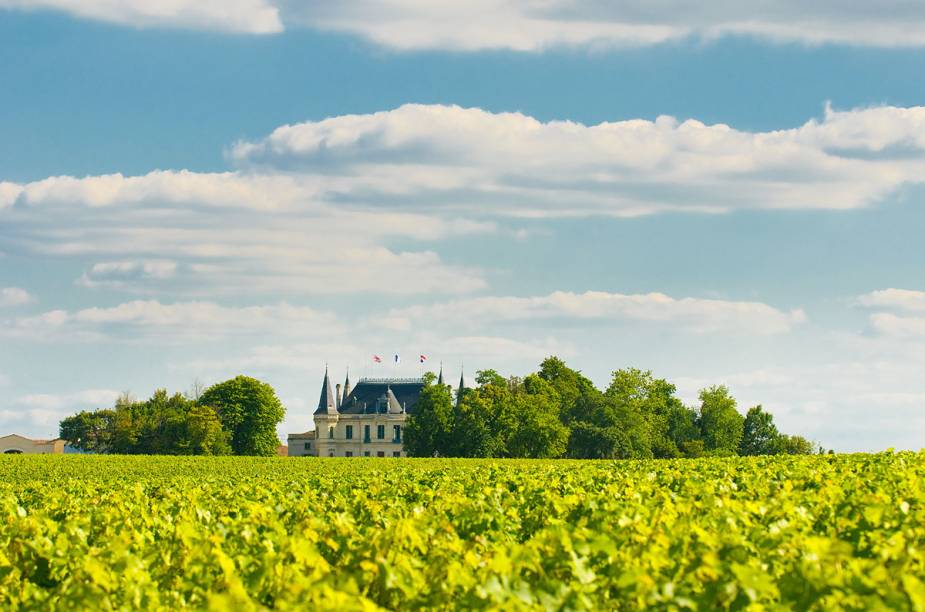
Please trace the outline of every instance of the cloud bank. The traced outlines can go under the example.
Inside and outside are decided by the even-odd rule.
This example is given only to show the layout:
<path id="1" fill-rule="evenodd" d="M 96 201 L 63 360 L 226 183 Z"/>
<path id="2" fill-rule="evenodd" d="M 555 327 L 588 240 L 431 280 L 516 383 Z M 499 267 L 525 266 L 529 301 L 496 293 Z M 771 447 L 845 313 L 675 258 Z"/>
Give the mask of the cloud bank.
<path id="1" fill-rule="evenodd" d="M 676 299 L 660 293 L 630 295 L 593 291 L 578 293 L 557 291 L 544 296 L 522 297 L 482 297 L 426 306 L 415 306 L 392 310 L 382 321 L 389 327 L 400 330 L 429 325 L 451 328 L 480 328 L 500 323 L 535 321 L 546 321 L 547 325 L 602 322 L 645 322 L 665 325 L 695 333 L 746 333 L 762 335 L 786 333 L 807 319 L 803 310 L 784 312 L 762 303 L 691 298 Z"/>
<path id="2" fill-rule="evenodd" d="M 283 28 L 278 8 L 271 3 L 263 0 L 0 0 L 0 8 L 32 10 L 50 9 L 65 12 L 78 17 L 141 28 L 156 27 L 173 27 L 247 34 L 269 34 L 281 32 Z"/>
<path id="3" fill-rule="evenodd" d="M 869 321 L 871 329 L 875 334 L 886 337 L 905 339 L 925 338 L 925 292 L 916 290 L 890 288 L 871 292 L 858 297 L 857 304 L 877 311 L 869 315 Z"/>
<path id="4" fill-rule="evenodd" d="M 727 36 L 747 36 L 778 43 L 837 44 L 888 47 L 925 45 L 925 6 L 913 0 L 884 0 L 875 4 L 823 0 L 807 3 L 795 0 L 749 1 L 720 0 L 701 5 L 682 0 L 661 1 L 630 0 L 617 3 L 600 0 L 474 0 L 465 3 L 427 0 L 346 0 L 338 2 L 310 2 L 283 0 L 0 0 L 0 8 L 59 10 L 79 17 L 136 27 L 173 27 L 259 35 L 278 33 L 285 28 L 302 27 L 357 36 L 387 48 L 399 50 L 445 50 L 468 52 L 496 49 L 533 52 L 559 47 L 619 47 L 652 45 L 687 39 L 710 40 Z"/>
<path id="5" fill-rule="evenodd" d="M 80 286 L 201 298 L 248 287 L 250 291 L 291 295 L 467 293 L 488 289 L 487 271 L 445 262 L 434 245 L 474 234 L 492 233 L 520 218 L 599 216 L 625 217 L 675 212 L 715 214 L 745 210 L 852 209 L 870 206 L 925 179 L 925 107 L 881 107 L 843 111 L 827 108 L 824 117 L 784 131 L 754 132 L 667 117 L 609 122 L 589 126 L 567 121 L 542 122 L 520 113 L 493 113 L 475 108 L 409 104 L 390 111 L 342 116 L 279 127 L 262 140 L 234 144 L 227 155 L 234 169 L 216 174 L 164 169 L 142 175 L 58 176 L 28 183 L 0 182 L 0 249 L 13 253 L 79 259 L 87 266 L 75 280 Z"/>
<path id="6" fill-rule="evenodd" d="M 9 307 L 27 304 L 33 301 L 34 299 L 26 290 L 16 287 L 2 287 L 0 290 L 0 307 Z"/>
<path id="7" fill-rule="evenodd" d="M 490 113 L 481 109 L 409 104 L 388 112 L 344 116 L 280 127 L 262 141 L 237 143 L 229 156 L 242 170 L 310 175 L 326 200 L 347 205 L 392 205 L 404 209 L 440 207 L 447 210 L 518 216 L 640 215 L 671 211 L 718 213 L 744 209 L 849 209 L 871 205 L 904 185 L 925 181 L 925 108 L 882 107 L 847 111 L 826 110 L 823 121 L 811 120 L 798 128 L 769 132 L 744 132 L 722 124 L 711 125 L 664 116 L 652 121 L 637 119 L 588 126 L 568 121 L 542 122 L 519 113 Z"/>

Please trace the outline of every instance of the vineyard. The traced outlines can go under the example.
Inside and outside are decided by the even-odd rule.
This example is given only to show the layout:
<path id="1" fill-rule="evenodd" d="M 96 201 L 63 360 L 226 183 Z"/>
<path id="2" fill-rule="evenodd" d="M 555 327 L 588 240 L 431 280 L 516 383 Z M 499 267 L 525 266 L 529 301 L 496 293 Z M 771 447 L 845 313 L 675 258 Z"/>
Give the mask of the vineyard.
<path id="1" fill-rule="evenodd" d="M 564 609 L 662 608 L 925 609 L 925 454 L 899 454 L 610 462 L 461 460 L 0 456 L 3 524 L 0 533 L 0 605 L 4 608 L 205 608 L 236 610 L 272 608 L 352 609 L 447 608 Z"/>

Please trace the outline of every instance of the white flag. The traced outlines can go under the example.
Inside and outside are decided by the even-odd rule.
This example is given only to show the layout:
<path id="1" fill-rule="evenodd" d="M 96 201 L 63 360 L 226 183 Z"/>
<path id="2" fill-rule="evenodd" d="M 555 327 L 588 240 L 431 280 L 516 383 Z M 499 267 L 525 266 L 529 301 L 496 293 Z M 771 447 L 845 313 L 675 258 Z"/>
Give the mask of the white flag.
<path id="1" fill-rule="evenodd" d="M 394 363 L 396 364 L 400 364 L 400 358 L 399 354 L 395 354 L 394 357 Z"/>

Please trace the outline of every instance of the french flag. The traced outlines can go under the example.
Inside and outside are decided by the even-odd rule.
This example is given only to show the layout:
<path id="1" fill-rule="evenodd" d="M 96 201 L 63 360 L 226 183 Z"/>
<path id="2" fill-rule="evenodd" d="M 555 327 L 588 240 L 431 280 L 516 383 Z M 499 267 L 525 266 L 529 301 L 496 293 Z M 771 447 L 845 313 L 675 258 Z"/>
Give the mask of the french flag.
<path id="1" fill-rule="evenodd" d="M 373 357 L 372 358 L 375 363 L 380 363 L 382 362 L 382 358 L 381 357 L 377 355 L 373 355 Z"/>
<path id="2" fill-rule="evenodd" d="M 400 358 L 399 354 L 395 354 L 394 357 L 394 363 L 396 364 L 400 364 Z"/>
<path id="3" fill-rule="evenodd" d="M 420 363 L 424 363 L 427 359 L 427 356 L 422 354 L 419 357 L 419 359 Z"/>

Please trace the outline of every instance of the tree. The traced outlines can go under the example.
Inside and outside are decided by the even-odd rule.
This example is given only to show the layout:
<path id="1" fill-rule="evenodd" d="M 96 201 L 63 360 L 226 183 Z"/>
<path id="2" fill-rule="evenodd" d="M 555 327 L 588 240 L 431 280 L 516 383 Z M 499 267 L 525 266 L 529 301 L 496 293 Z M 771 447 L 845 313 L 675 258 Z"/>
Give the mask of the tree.
<path id="1" fill-rule="evenodd" d="M 573 424 L 570 430 L 568 445 L 568 453 L 571 458 L 594 459 L 605 459 L 614 457 L 620 444 L 620 439 L 619 431 L 611 427 L 602 427 L 586 421 L 580 421 Z"/>
<path id="2" fill-rule="evenodd" d="M 568 368 L 562 360 L 554 356 L 549 356 L 542 362 L 537 376 L 550 384 L 558 396 L 560 405 L 560 418 L 567 424 L 574 420 L 587 420 L 596 398 L 600 395 L 600 391 L 595 388 L 592 382 L 578 371 Z"/>
<path id="3" fill-rule="evenodd" d="M 801 436 L 795 435 L 782 435 L 778 437 L 775 446 L 775 454 L 804 455 L 814 454 L 817 450 L 817 446 L 812 442 Z"/>
<path id="4" fill-rule="evenodd" d="M 186 418 L 183 422 L 183 430 L 180 438 L 186 441 L 178 447 L 178 454 L 207 455 L 229 455 L 232 451 L 229 432 L 225 431 L 215 409 L 208 406 L 195 405 L 190 407 Z"/>
<path id="5" fill-rule="evenodd" d="M 763 410 L 762 406 L 758 405 L 749 409 L 744 420 L 743 433 L 738 454 L 748 456 L 773 454 L 777 451 L 780 435 L 773 421 L 773 415 Z"/>
<path id="6" fill-rule="evenodd" d="M 59 426 L 59 437 L 74 447 L 87 452 L 98 453 L 108 453 L 112 443 L 114 410 L 84 411 L 62 420 Z"/>
<path id="7" fill-rule="evenodd" d="M 704 446 L 703 441 L 700 437 L 700 430 L 697 424 L 697 411 L 685 406 L 678 400 L 670 404 L 668 408 L 667 420 L 668 426 L 667 437 L 684 457 L 698 457 L 703 454 Z"/>
<path id="8" fill-rule="evenodd" d="M 611 383 L 605 394 L 621 407 L 624 418 L 631 418 L 633 425 L 637 427 L 641 440 L 635 446 L 639 447 L 638 456 L 673 457 L 680 455 L 677 445 L 669 436 L 669 416 L 674 407 L 680 405 L 680 401 L 674 395 L 676 388 L 664 379 L 655 379 L 650 371 L 644 371 L 633 368 L 613 371 Z M 648 450 L 642 451 L 643 446 Z"/>
<path id="9" fill-rule="evenodd" d="M 553 458 L 562 456 L 566 451 L 569 434 L 568 428 L 561 422 L 559 398 L 554 388 L 546 381 L 535 374 L 530 374 L 516 385 L 513 399 L 515 404 L 516 422 L 515 430 L 509 441 L 508 455 L 512 457 Z"/>
<path id="10" fill-rule="evenodd" d="M 424 375 L 424 387 L 415 406 L 415 413 L 408 418 L 404 428 L 404 448 L 408 455 L 418 457 L 447 456 L 452 453 L 451 444 L 453 425 L 453 402 L 452 393 L 449 386 L 434 384 L 435 377 L 431 372 Z"/>
<path id="11" fill-rule="evenodd" d="M 701 404 L 700 409 L 699 422 L 702 436 L 706 450 L 711 454 L 732 455 L 736 454 L 743 435 L 744 419 L 736 408 L 736 402 L 726 386 L 720 385 L 701 390 L 700 395 Z"/>
<path id="12" fill-rule="evenodd" d="M 285 410 L 271 386 L 255 379 L 241 375 L 208 388 L 200 397 L 200 404 L 215 407 L 224 429 L 230 433 L 230 443 L 234 454 L 271 456 L 276 454 L 279 443 L 275 427 L 284 419 Z"/>
<path id="13" fill-rule="evenodd" d="M 125 395 L 117 399 L 114 408 L 80 413 L 61 421 L 60 436 L 72 445 L 85 451 L 116 454 L 230 454 L 229 437 L 213 408 L 199 405 L 180 394 L 169 396 L 165 390 L 157 390 L 150 399 L 142 402 Z"/>

